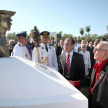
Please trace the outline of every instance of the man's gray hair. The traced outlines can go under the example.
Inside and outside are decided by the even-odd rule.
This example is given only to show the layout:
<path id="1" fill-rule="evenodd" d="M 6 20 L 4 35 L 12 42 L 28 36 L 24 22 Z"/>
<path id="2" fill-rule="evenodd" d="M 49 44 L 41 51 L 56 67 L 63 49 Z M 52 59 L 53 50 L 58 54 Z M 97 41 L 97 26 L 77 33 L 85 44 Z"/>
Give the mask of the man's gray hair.
<path id="1" fill-rule="evenodd" d="M 108 44 L 108 42 L 106 41 L 101 41 L 100 43 Z"/>
<path id="2" fill-rule="evenodd" d="M 102 44 L 105 45 L 105 49 L 107 49 L 108 51 L 108 42 L 106 41 L 102 41 L 98 44 Z"/>
<path id="3" fill-rule="evenodd" d="M 9 39 L 9 45 L 12 41 L 16 42 L 15 41 L 11 39 L 10 41 Z"/>

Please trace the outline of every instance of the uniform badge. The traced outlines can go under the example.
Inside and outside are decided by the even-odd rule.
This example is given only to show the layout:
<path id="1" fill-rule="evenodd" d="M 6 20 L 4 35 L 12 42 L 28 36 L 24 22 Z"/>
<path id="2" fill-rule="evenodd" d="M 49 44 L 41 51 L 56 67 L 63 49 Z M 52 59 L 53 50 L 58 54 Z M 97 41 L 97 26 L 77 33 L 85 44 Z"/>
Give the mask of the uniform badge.
<path id="1" fill-rule="evenodd" d="M 44 49 L 44 47 L 41 48 Z"/>
<path id="2" fill-rule="evenodd" d="M 100 79 L 102 79 L 103 75 L 102 73 L 99 78 Z"/>
<path id="3" fill-rule="evenodd" d="M 48 48 L 51 49 L 51 47 Z"/>

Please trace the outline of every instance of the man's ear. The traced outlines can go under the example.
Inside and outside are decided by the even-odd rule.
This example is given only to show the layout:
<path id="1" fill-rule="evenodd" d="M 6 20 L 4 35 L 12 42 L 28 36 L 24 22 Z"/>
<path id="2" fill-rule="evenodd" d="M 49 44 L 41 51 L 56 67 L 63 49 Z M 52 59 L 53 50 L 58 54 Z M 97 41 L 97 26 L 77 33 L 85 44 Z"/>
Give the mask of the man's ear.
<path id="1" fill-rule="evenodd" d="M 75 44 L 73 44 L 73 47 L 75 47 Z"/>

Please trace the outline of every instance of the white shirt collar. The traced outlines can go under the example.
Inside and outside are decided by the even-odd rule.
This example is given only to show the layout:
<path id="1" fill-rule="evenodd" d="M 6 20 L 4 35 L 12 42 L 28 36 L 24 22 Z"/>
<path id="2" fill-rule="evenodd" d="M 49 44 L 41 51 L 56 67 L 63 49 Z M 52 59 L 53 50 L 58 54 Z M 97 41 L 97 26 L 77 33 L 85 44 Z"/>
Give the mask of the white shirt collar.
<path id="1" fill-rule="evenodd" d="M 69 53 L 71 57 L 72 55 L 73 57 L 73 50 Z M 68 55 L 67 51 L 66 53 L 66 57 Z"/>
<path id="2" fill-rule="evenodd" d="M 22 47 L 22 43 L 18 42 L 18 45 L 19 43 Z"/>
<path id="3" fill-rule="evenodd" d="M 30 40 L 30 43 L 34 43 L 34 39 L 32 37 Z"/>
<path id="4" fill-rule="evenodd" d="M 45 44 L 41 43 L 40 45 L 44 46 L 45 48 Z M 48 48 L 48 43 L 47 46 Z"/>

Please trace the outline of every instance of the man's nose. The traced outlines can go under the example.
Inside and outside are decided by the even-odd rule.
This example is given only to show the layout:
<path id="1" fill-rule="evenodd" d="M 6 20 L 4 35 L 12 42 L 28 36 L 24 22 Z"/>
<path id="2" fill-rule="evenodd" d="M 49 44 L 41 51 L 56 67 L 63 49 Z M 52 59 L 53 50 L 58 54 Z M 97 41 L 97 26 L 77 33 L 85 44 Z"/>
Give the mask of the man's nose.
<path id="1" fill-rule="evenodd" d="M 94 49 L 93 52 L 94 53 L 97 51 Z"/>

